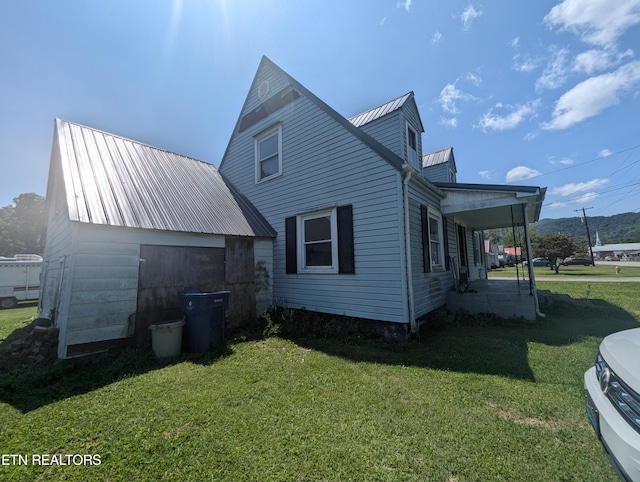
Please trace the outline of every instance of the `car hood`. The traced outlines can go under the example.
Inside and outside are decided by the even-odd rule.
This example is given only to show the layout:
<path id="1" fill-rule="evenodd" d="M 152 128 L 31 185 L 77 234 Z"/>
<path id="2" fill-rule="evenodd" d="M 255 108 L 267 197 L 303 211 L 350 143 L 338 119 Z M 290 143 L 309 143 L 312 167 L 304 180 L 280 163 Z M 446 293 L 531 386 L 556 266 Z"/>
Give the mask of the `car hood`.
<path id="1" fill-rule="evenodd" d="M 622 380 L 625 383 L 637 393 L 640 393 L 640 374 L 638 370 L 640 366 L 640 328 L 636 328 L 615 333 L 605 337 L 600 346 L 600 352 L 606 362 L 609 366 Z"/>

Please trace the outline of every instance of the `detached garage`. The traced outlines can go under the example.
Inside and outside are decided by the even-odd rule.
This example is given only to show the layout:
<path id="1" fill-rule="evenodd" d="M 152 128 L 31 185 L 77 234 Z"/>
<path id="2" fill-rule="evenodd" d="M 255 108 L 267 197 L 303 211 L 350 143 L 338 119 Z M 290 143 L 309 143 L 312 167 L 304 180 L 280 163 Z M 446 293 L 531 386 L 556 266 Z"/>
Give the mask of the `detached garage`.
<path id="1" fill-rule="evenodd" d="M 150 341 L 149 324 L 180 317 L 178 292 L 187 286 L 206 291 L 231 290 L 227 326 L 233 328 L 249 323 L 271 303 L 274 230 L 259 213 L 212 165 L 56 118 L 46 200 L 48 220 L 38 316 L 51 319 L 60 330 L 58 352 L 60 358 L 72 357 L 130 343 L 145 344 Z"/>

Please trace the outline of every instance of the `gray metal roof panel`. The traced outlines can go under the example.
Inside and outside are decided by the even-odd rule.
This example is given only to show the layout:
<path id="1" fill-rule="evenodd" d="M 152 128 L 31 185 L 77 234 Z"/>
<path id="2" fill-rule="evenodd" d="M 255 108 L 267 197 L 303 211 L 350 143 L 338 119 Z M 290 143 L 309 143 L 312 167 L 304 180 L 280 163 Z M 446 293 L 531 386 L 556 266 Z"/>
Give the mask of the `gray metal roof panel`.
<path id="1" fill-rule="evenodd" d="M 422 167 L 429 167 L 447 162 L 452 158 L 453 154 L 453 147 L 448 147 L 450 148 L 443 149 L 429 153 L 423 155 L 422 162 Z"/>
<path id="2" fill-rule="evenodd" d="M 252 205 L 236 189 L 232 189 L 212 165 L 98 130 L 61 120 L 55 120 L 70 219 L 88 223 L 140 228 L 199 233 L 267 237 L 275 237 L 276 232 Z"/>
<path id="3" fill-rule="evenodd" d="M 378 119 L 396 110 L 400 109 L 411 96 L 414 92 L 410 92 L 385 103 L 377 107 L 347 119 L 350 123 L 357 127 L 361 127 L 361 126 Z"/>

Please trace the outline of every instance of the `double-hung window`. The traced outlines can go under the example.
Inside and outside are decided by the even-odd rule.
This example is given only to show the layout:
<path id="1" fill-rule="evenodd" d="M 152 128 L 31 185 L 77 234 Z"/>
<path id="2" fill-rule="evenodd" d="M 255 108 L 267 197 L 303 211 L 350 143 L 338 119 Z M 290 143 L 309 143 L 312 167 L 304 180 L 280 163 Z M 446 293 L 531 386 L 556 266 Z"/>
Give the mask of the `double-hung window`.
<path id="1" fill-rule="evenodd" d="M 270 179 L 279 175 L 282 173 L 282 134 L 281 125 L 279 124 L 264 131 L 255 137 L 255 159 L 256 183 Z"/>
<path id="2" fill-rule="evenodd" d="M 304 271 L 314 271 L 337 272 L 337 238 L 336 209 L 318 212 L 305 215 L 300 215 L 298 219 L 300 235 L 299 236 L 300 241 L 299 246 L 300 251 L 301 269 Z"/>
<path id="3" fill-rule="evenodd" d="M 355 261 L 353 223 L 353 210 L 352 205 L 339 206 L 296 215 L 285 219 L 285 244 L 286 274 L 311 273 L 328 273 L 355 274 Z"/>
<path id="4" fill-rule="evenodd" d="M 408 160 L 410 164 L 419 169 L 421 168 L 418 164 L 418 154 L 417 133 L 412 127 L 407 124 L 407 146 Z"/>
<path id="5" fill-rule="evenodd" d="M 440 213 L 423 205 L 421 209 L 422 231 L 423 251 L 424 268 L 425 272 L 430 272 L 434 267 L 448 269 L 444 251 L 445 242 L 442 217 Z"/>

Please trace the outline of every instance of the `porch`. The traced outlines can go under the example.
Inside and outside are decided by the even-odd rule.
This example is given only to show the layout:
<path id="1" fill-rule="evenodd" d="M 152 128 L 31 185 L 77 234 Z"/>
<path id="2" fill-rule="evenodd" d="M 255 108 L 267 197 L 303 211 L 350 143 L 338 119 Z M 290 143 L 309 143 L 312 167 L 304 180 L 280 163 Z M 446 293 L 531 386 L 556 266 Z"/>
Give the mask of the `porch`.
<path id="1" fill-rule="evenodd" d="M 464 292 L 453 291 L 447 292 L 447 310 L 453 314 L 461 308 L 472 314 L 483 313 L 492 313 L 503 318 L 521 317 L 529 321 L 536 321 L 536 312 L 535 289 L 528 280 L 506 280 L 481 279 L 472 281 Z"/>

